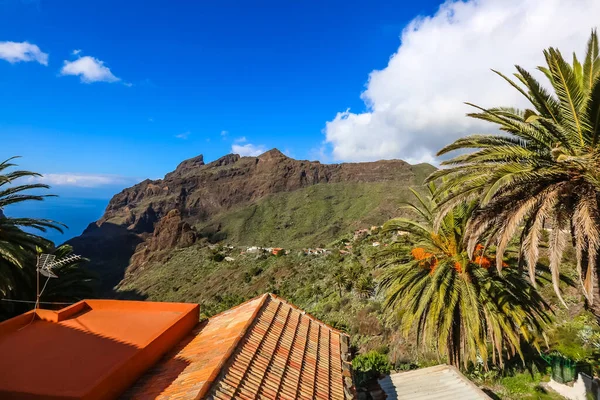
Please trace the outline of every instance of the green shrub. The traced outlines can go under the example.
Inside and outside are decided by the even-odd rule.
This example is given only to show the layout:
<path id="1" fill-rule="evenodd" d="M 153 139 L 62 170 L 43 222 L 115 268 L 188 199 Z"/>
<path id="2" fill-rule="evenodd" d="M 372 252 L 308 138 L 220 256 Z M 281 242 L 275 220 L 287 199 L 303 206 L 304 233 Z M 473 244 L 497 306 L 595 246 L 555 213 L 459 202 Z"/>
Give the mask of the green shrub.
<path id="1" fill-rule="evenodd" d="M 285 249 L 282 249 L 278 251 L 275 255 L 277 257 L 281 257 L 286 255 L 286 253 Z"/>
<path id="2" fill-rule="evenodd" d="M 395 364 L 395 370 L 398 371 L 409 371 L 414 370 L 419 368 L 420 367 L 416 364 L 412 362 L 400 362 Z"/>
<path id="3" fill-rule="evenodd" d="M 252 278 L 260 275 L 263 271 L 263 266 L 259 264 L 260 265 L 254 265 L 251 267 L 249 269 L 244 275 L 244 282 L 247 283 L 251 282 Z"/>
<path id="4" fill-rule="evenodd" d="M 371 381 L 377 379 L 380 375 L 389 374 L 391 367 L 387 356 L 376 351 L 371 351 L 367 353 L 359 355 L 353 359 L 352 363 L 355 379 L 355 383 L 358 387 L 362 387 Z"/>
<path id="5" fill-rule="evenodd" d="M 523 372 L 502 378 L 500 382 L 510 396 L 517 397 L 524 397 L 533 394 L 537 392 L 543 377 L 540 373 L 536 373 L 532 376 L 529 372 Z"/>
<path id="6" fill-rule="evenodd" d="M 213 253 L 212 260 L 216 262 L 220 262 L 224 260 L 225 256 L 221 253 L 218 253 L 218 252 L 214 254 Z"/>

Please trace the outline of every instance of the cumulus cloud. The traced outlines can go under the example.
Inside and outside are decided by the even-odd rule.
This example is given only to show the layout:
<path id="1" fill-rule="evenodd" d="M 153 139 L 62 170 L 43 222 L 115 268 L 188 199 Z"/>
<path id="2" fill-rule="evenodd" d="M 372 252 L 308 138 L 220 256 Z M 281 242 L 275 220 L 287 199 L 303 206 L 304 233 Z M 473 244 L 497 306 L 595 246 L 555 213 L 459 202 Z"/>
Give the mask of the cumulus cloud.
<path id="1" fill-rule="evenodd" d="M 74 55 L 78 55 L 80 54 L 82 50 L 80 49 L 76 49 L 72 51 L 71 54 Z"/>
<path id="2" fill-rule="evenodd" d="M 247 142 L 247 140 L 245 136 L 244 136 L 234 139 L 234 142 L 237 143 L 242 143 Z"/>
<path id="3" fill-rule="evenodd" d="M 493 127 L 466 117 L 465 113 L 472 111 L 463 102 L 468 101 L 485 107 L 509 105 L 525 106 L 520 94 L 489 69 L 493 68 L 507 74 L 514 72 L 514 63 L 531 70 L 544 62 L 542 50 L 550 46 L 557 47 L 567 56 L 574 51 L 582 54 L 592 28 L 599 24 L 600 2 L 596 0 L 469 0 L 465 1 L 446 1 L 434 15 L 415 18 L 401 33 L 401 44 L 384 69 L 373 71 L 361 96 L 366 106 L 366 112 L 355 113 L 348 110 L 338 113 L 333 120 L 326 123 L 325 138 L 335 160 L 363 161 L 384 158 L 402 158 L 410 162 L 434 162 L 437 150 L 459 137 L 467 134 L 493 132 Z M 537 78 L 545 79 L 540 73 Z"/>
<path id="4" fill-rule="evenodd" d="M 176 138 L 184 140 L 188 139 L 191 133 L 190 131 L 188 131 L 175 135 Z"/>
<path id="5" fill-rule="evenodd" d="M 84 56 L 72 61 L 65 60 L 63 67 L 61 70 L 61 75 L 68 75 L 79 76 L 83 83 L 104 82 L 116 82 L 121 80 L 113 74 L 109 68 L 104 65 L 104 62 L 96 58 L 88 56 Z"/>
<path id="6" fill-rule="evenodd" d="M 78 187 L 91 188 L 114 185 L 130 185 L 136 183 L 139 179 L 114 175 L 70 173 L 49 173 L 39 177 L 31 177 L 27 179 L 31 183 L 42 183 L 54 186 L 63 186 Z"/>
<path id="7" fill-rule="evenodd" d="M 241 144 L 233 144 L 231 149 L 232 153 L 237 154 L 241 156 L 250 156 L 254 157 L 264 153 L 267 151 L 266 147 L 263 145 L 256 145 L 249 143 L 243 145 Z"/>
<path id="8" fill-rule="evenodd" d="M 46 66 L 48 65 L 48 54 L 41 51 L 37 45 L 26 42 L 20 42 L 2 41 L 0 44 L 0 58 L 11 63 L 24 62 L 29 62 L 34 61 Z"/>

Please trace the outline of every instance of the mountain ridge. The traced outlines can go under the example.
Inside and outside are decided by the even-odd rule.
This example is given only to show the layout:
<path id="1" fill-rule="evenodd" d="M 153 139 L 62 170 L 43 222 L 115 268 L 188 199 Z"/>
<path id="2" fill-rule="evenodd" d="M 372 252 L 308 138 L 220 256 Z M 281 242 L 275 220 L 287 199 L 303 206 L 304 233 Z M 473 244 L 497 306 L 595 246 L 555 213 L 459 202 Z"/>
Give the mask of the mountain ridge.
<path id="1" fill-rule="evenodd" d="M 79 236 L 69 241 L 79 253 L 91 259 L 90 268 L 101 276 L 103 291 L 109 290 L 122 279 L 127 269 L 135 270 L 160 254 L 167 254 L 172 248 L 190 246 L 200 240 L 215 241 L 225 239 L 239 243 L 250 241 L 274 242 L 281 238 L 286 246 L 307 244 L 313 240 L 326 241 L 334 239 L 337 234 L 360 223 L 380 223 L 392 216 L 397 207 L 394 199 L 407 191 L 409 186 L 420 185 L 425 177 L 436 168 L 427 164 L 411 165 L 401 160 L 386 160 L 364 163 L 323 164 L 317 161 L 298 160 L 288 157 L 275 148 L 255 157 L 242 157 L 236 154 L 229 154 L 207 164 L 201 155 L 182 161 L 174 171 L 167 173 L 163 179 L 145 180 L 113 196 L 101 218 L 91 225 Z"/>

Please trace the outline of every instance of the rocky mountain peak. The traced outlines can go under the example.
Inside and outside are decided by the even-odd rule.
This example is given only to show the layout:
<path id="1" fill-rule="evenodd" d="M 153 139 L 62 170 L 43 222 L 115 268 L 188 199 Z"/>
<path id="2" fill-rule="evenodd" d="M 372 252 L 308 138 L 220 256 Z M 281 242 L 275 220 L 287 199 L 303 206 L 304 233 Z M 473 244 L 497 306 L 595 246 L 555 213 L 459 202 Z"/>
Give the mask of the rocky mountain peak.
<path id="1" fill-rule="evenodd" d="M 208 164 L 209 167 L 219 167 L 228 165 L 236 163 L 240 158 L 241 157 L 237 154 L 228 154 Z"/>
<path id="2" fill-rule="evenodd" d="M 183 161 L 179 164 L 175 170 L 167 174 L 165 180 L 174 175 L 182 175 L 201 167 L 205 165 L 204 159 L 202 154 L 197 156 Z"/>
<path id="3" fill-rule="evenodd" d="M 274 148 L 258 156 L 258 159 L 262 160 L 283 159 L 287 159 L 288 157 L 279 150 L 276 148 Z"/>

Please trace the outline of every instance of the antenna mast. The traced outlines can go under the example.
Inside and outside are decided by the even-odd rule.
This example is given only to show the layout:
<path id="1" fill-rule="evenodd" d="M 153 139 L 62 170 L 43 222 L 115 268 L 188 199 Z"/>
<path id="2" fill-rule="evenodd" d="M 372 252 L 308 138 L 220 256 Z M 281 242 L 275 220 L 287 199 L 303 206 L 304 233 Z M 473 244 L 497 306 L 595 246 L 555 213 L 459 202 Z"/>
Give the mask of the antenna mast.
<path id="1" fill-rule="evenodd" d="M 37 256 L 36 271 L 36 302 L 34 308 L 34 310 L 38 308 L 41 296 L 45 288 L 47 283 L 50 278 L 59 278 L 51 269 L 55 267 L 64 265 L 82 258 L 78 255 L 70 255 L 57 260 L 55 255 L 47 254 L 41 254 Z M 40 274 L 47 277 L 46 283 L 40 292 Z"/>

